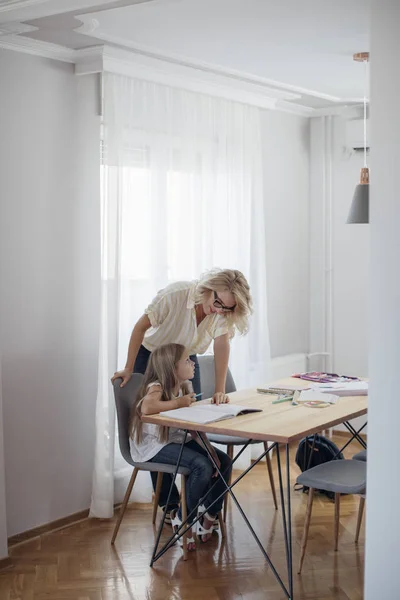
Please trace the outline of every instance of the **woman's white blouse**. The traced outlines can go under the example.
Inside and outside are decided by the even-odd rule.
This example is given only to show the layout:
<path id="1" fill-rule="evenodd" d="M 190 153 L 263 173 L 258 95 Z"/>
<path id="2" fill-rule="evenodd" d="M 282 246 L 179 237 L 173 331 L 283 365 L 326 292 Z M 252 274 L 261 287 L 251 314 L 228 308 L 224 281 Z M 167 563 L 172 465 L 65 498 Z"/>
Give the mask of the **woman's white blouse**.
<path id="1" fill-rule="evenodd" d="M 227 319 L 224 315 L 215 313 L 206 316 L 197 327 L 195 304 L 195 296 L 197 281 L 194 282 L 177 282 L 169 285 L 159 292 L 145 311 L 150 321 L 152 327 L 146 332 L 143 342 L 144 347 L 151 351 L 162 345 L 170 343 L 180 343 L 192 354 L 204 354 L 214 339 L 227 333 L 232 337 L 233 332 L 229 328 Z"/>

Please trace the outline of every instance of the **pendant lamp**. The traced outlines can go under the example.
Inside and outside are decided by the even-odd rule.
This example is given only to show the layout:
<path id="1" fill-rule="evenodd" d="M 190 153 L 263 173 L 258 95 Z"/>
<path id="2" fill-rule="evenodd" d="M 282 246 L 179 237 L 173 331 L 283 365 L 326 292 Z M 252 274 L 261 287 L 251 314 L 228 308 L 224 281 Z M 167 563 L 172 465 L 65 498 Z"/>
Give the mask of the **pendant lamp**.
<path id="1" fill-rule="evenodd" d="M 368 51 L 363 53 L 354 54 L 353 59 L 358 62 L 363 62 L 365 65 L 365 80 L 364 103 L 364 165 L 361 171 L 360 178 L 360 182 L 355 189 L 351 206 L 347 221 L 348 224 L 362 224 L 369 223 L 369 169 L 367 165 L 367 97 L 368 75 L 368 67 L 369 55 Z"/>

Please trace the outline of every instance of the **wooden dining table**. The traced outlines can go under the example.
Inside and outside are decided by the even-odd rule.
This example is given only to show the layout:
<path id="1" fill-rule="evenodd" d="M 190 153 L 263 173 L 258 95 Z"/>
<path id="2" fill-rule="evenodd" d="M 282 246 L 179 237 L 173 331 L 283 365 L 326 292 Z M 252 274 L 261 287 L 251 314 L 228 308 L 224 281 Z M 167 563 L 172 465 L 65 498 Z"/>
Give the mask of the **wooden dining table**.
<path id="1" fill-rule="evenodd" d="M 262 412 L 255 412 L 220 421 L 204 424 L 182 421 L 159 415 L 148 415 L 142 417 L 143 422 L 181 429 L 187 434 L 191 431 L 196 431 L 203 442 L 209 457 L 225 482 L 227 491 L 241 514 L 287 598 L 293 600 L 293 567 L 290 464 L 290 444 L 339 424 L 344 424 L 352 436 L 345 446 L 355 439 L 365 448 L 367 444 L 360 434 L 366 423 L 357 431 L 350 422 L 353 419 L 367 414 L 368 396 L 350 396 L 340 397 L 336 403 L 324 408 L 307 407 L 301 404 L 292 405 L 291 401 L 275 403 L 277 396 L 261 393 L 254 388 L 235 392 L 229 395 L 230 403 L 258 409 Z M 287 584 L 284 583 L 283 577 L 276 569 L 239 503 L 232 489 L 244 477 L 273 449 L 276 449 L 283 528 L 285 541 L 287 568 Z M 251 441 L 269 442 L 266 448 L 254 462 L 231 483 L 226 481 L 208 450 L 204 438 L 208 434 L 217 434 L 244 438 L 244 444 L 235 461 Z M 158 548 L 166 512 L 160 524 L 151 562 L 151 566 L 190 528 L 189 517 L 159 551 Z M 269 383 L 270 387 L 306 389 L 310 387 L 310 382 L 291 377 Z M 180 454 L 173 479 L 174 483 L 180 463 L 184 442 L 182 442 Z M 281 450 L 285 450 L 285 461 L 281 460 Z M 196 522 L 202 516 L 198 514 L 192 523 Z M 210 403 L 210 400 L 203 400 L 199 404 Z M 286 468 L 282 469 L 283 462 L 287 463 Z"/>

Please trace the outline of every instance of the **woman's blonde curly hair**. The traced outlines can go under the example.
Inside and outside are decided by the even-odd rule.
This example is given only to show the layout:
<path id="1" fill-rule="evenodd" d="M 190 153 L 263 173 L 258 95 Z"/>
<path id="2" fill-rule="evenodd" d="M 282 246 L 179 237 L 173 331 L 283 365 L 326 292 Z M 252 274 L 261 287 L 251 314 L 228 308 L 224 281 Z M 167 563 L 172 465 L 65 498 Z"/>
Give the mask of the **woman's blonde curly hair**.
<path id="1" fill-rule="evenodd" d="M 249 325 L 248 320 L 253 311 L 251 294 L 249 285 L 245 277 L 239 270 L 229 269 L 212 269 L 201 276 L 197 284 L 195 300 L 196 304 L 202 304 L 207 300 L 211 292 L 220 292 L 227 291 L 231 292 L 235 299 L 236 304 L 235 311 L 223 314 L 228 322 L 231 332 L 235 327 L 241 335 L 248 333 Z"/>

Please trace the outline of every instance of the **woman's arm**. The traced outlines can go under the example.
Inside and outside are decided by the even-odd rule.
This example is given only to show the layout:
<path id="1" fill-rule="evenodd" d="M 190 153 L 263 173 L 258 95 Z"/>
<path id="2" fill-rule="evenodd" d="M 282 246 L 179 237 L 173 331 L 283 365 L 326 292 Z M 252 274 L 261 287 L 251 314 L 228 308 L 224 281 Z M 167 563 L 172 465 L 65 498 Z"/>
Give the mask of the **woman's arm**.
<path id="1" fill-rule="evenodd" d="M 129 369 L 132 373 L 134 367 L 135 361 L 140 347 L 143 341 L 145 333 L 151 326 L 150 320 L 146 314 L 143 314 L 137 322 L 134 327 L 131 335 L 128 350 L 128 354 L 125 369 Z"/>
<path id="2" fill-rule="evenodd" d="M 195 399 L 194 393 L 183 396 L 167 401 L 161 400 L 162 392 L 160 387 L 155 388 L 152 386 L 141 402 L 141 415 L 147 415 L 158 414 L 163 411 L 171 410 L 190 406 Z"/>
<path id="3" fill-rule="evenodd" d="M 214 345 L 215 378 L 215 392 L 212 400 L 217 404 L 229 401 L 227 396 L 225 394 L 225 388 L 230 349 L 228 332 L 227 333 L 214 339 Z"/>
<path id="4" fill-rule="evenodd" d="M 128 354 L 126 365 L 124 369 L 115 373 L 111 379 L 112 383 L 118 378 L 122 378 L 121 387 L 124 387 L 129 380 L 132 374 L 136 358 L 140 347 L 143 341 L 145 333 L 151 326 L 150 320 L 146 314 L 143 314 L 134 326 L 129 343 Z"/>

